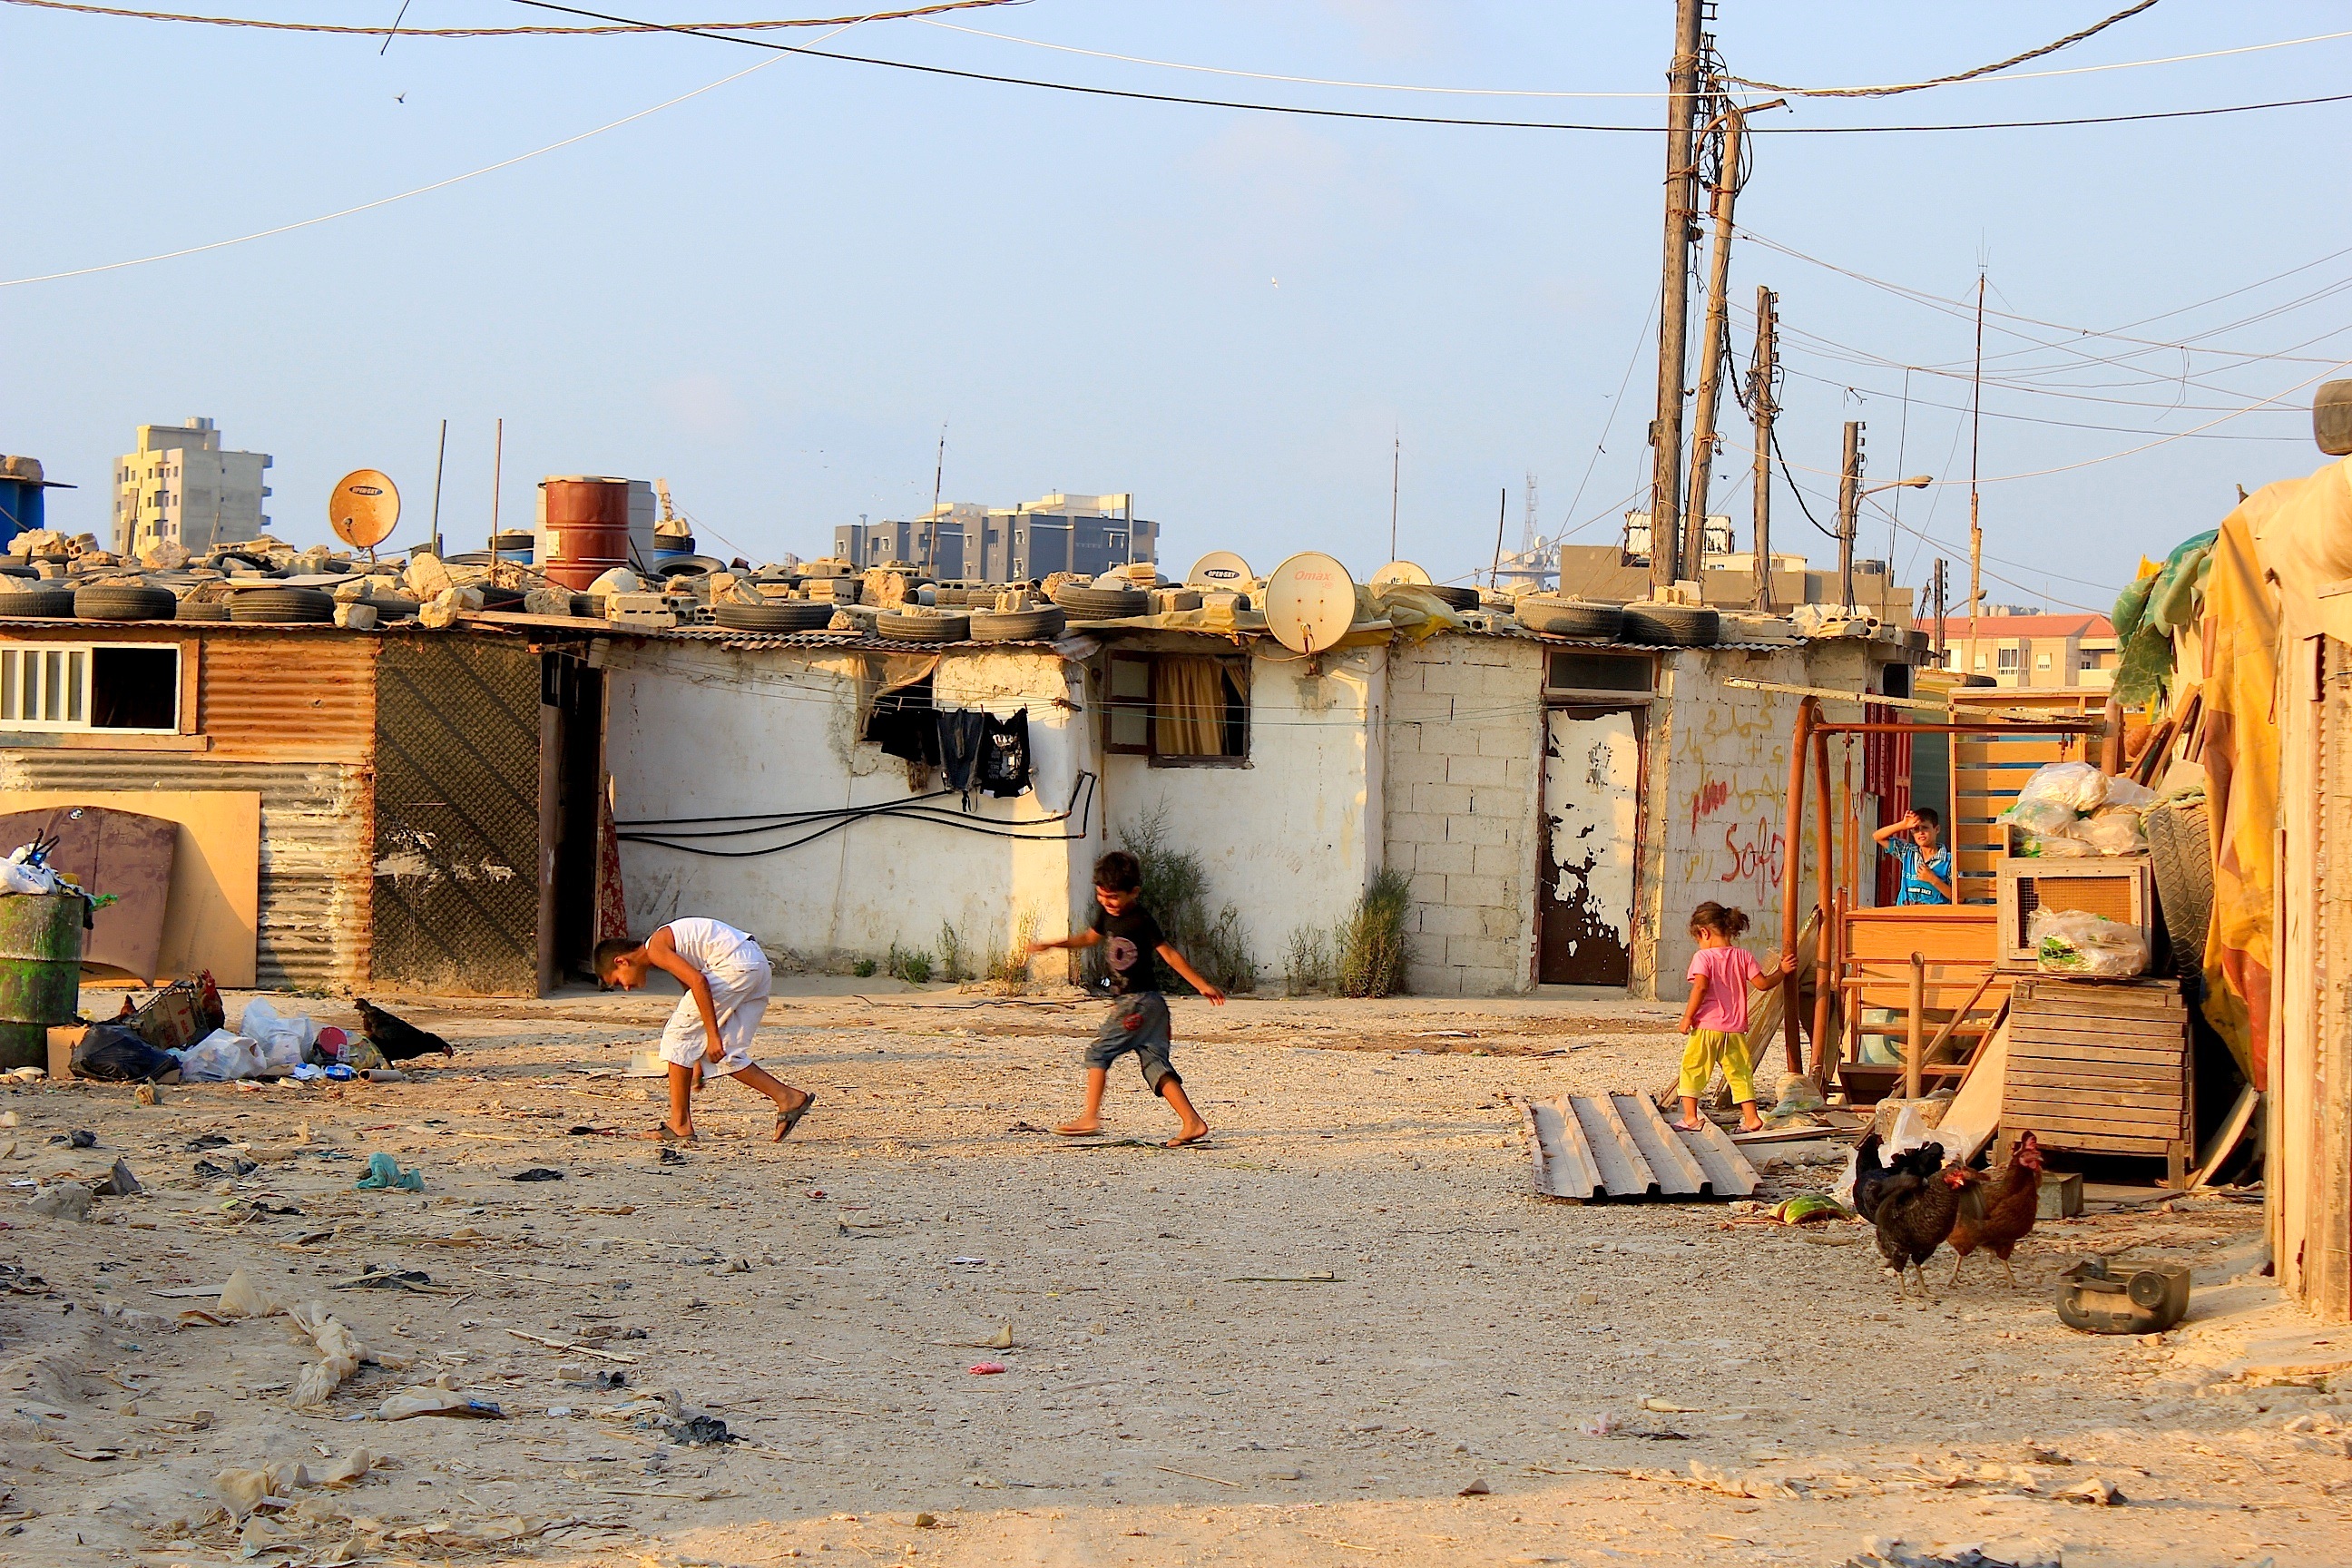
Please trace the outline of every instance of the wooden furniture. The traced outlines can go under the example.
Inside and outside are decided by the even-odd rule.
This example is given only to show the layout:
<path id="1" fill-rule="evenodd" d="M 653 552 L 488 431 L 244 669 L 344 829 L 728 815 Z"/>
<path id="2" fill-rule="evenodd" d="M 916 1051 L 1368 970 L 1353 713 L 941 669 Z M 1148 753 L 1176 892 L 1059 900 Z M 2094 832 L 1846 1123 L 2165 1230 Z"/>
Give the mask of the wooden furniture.
<path id="1" fill-rule="evenodd" d="M 2150 858 L 2138 855 L 2057 858 L 2003 857 L 1998 864 L 1996 900 L 2000 931 L 1996 961 L 2004 968 L 2029 972 L 2035 969 L 2036 948 L 2028 932 L 2032 917 L 2037 910 L 2084 911 L 2137 927 L 2153 949 L 2155 910 Z"/>
<path id="2" fill-rule="evenodd" d="M 1914 953 L 1925 959 L 1921 1002 L 1927 1036 L 1942 1038 L 1949 1049 L 1929 1053 L 1943 1058 L 1920 1063 L 1920 1077 L 1928 1090 L 1958 1079 L 2009 997 L 2011 977 L 1996 972 L 1997 910 L 1988 907 L 1941 905 L 1842 909 L 1837 976 L 1843 1040 L 1855 1043 L 1867 1035 L 1904 1042 L 1910 1033 Z M 1874 1103 L 1904 1079 L 1904 1066 L 1847 1061 L 1839 1066 L 1839 1078 L 1853 1104 Z"/>
<path id="3" fill-rule="evenodd" d="M 2045 1148 L 2166 1159 L 2168 1186 L 2184 1186 L 2189 1165 L 2194 1123 L 2193 1079 L 2187 1006 L 2177 981 L 2160 978 L 2101 983 L 2020 976 L 2012 985 L 1997 1163 L 2004 1163 L 2021 1134 L 2031 1130 Z"/>

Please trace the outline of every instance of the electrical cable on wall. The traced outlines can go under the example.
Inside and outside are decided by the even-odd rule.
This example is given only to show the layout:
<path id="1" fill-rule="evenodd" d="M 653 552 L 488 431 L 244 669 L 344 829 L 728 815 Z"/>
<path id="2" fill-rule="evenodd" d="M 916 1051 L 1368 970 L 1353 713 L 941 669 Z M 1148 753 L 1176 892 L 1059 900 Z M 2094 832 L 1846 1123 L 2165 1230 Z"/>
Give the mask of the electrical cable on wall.
<path id="1" fill-rule="evenodd" d="M 1090 837 L 1091 809 L 1098 776 L 1084 769 L 1074 778 L 1069 804 L 1059 813 L 1018 823 L 977 819 L 927 804 L 959 793 L 944 789 L 901 801 L 866 805 L 775 813 L 764 817 L 730 816 L 644 819 L 615 823 L 618 842 L 642 844 L 711 858 L 752 858 L 780 853 L 810 844 L 859 822 L 884 817 L 931 823 L 998 838 L 1022 842 L 1076 842 Z M 688 840 L 743 838 L 772 833 L 793 831 L 814 824 L 814 829 L 786 842 L 743 849 L 714 849 Z M 1037 833 L 1026 829 L 1069 822 L 1076 817 L 1076 832 Z"/>

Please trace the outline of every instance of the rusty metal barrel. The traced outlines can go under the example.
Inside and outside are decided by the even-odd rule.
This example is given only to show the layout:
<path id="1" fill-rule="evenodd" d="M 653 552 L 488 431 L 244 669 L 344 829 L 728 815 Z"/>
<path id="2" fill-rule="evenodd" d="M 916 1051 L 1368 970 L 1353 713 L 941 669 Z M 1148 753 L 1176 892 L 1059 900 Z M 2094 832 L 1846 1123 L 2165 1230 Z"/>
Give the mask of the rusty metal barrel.
<path id="1" fill-rule="evenodd" d="M 73 1022 L 78 1011 L 84 935 L 84 900 L 77 894 L 0 894 L 0 1070 L 26 1066 L 47 1067 L 49 1027 Z"/>
<path id="2" fill-rule="evenodd" d="M 544 498 L 543 549 L 537 568 L 552 581 L 572 590 L 584 590 L 607 570 L 629 564 L 629 482 L 622 478 L 575 477 L 551 478 L 541 482 Z"/>

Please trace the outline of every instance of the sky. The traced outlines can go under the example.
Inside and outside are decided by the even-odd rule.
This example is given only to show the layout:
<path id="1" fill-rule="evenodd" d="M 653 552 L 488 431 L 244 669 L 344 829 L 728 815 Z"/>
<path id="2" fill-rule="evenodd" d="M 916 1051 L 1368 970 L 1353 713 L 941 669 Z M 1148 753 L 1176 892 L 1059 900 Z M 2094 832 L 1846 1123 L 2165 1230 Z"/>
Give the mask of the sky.
<path id="1" fill-rule="evenodd" d="M 0 143 L 12 149 L 0 260 L 0 447 L 46 463 L 54 526 L 106 533 L 110 467 L 139 423 L 215 417 L 231 447 L 271 452 L 274 531 L 299 543 L 325 539 L 328 490 L 351 468 L 385 468 L 407 502 L 397 545 L 423 537 L 444 418 L 443 532 L 473 541 L 490 526 L 494 422 L 503 418 L 502 518 L 527 526 L 541 475 L 663 476 L 714 554 L 824 553 L 836 524 L 927 508 L 943 426 L 946 498 L 1003 506 L 1054 491 L 1132 491 L 1173 575 L 1211 548 L 1237 548 L 1263 573 L 1293 550 L 1329 550 L 1364 576 L 1389 557 L 1392 472 L 1398 552 L 1456 581 L 1489 563 L 1499 510 L 1517 546 L 1531 474 L 1542 532 L 1605 544 L 1646 488 L 1661 245 L 1662 134 L 1384 123 L 1068 93 L 764 51 L 695 37 L 456 39 L 325 37 L 72 14 L 0 0 Z M 1756 136 L 1731 262 L 1732 343 L 1746 365 L 1758 285 L 1778 291 L 1785 366 L 1772 544 L 1834 560 L 1791 494 L 1829 522 L 1843 420 L 1865 421 L 1866 483 L 1926 473 L 1937 486 L 1872 498 L 1860 546 L 1916 584 L 1943 554 L 1965 581 L 1973 298 L 1981 271 L 1990 311 L 1979 465 L 1989 601 L 2105 608 L 2138 562 L 2220 521 L 2244 488 L 2311 471 L 2310 387 L 2352 350 L 2352 211 L 2309 174 L 2334 163 L 2352 102 L 2067 129 Z M 1377 113 L 1656 126 L 1673 27 L 1668 0 L 1038 0 L 838 31 L 759 34 L 861 55 L 1088 86 Z M 2352 28 L 2340 5 L 2164 3 L 2003 79 L 1865 100 L 1804 98 L 1757 116 L 1759 130 L 2067 118 L 2251 104 L 2344 91 L 2352 37 L 2249 50 Z M 1999 60 L 2106 16 L 2121 0 L 1897 8 L 1862 0 L 1721 0 L 1714 36 L 1732 73 L 1795 88 L 1911 82 Z M 399 0 L 142 0 L 142 7 L 350 25 L 391 23 Z M 407 27 L 578 24 L 512 0 L 409 0 Z M 631 16 L 668 23 L 823 15 L 783 0 L 605 0 Z M 1749 426 L 1728 407 L 1714 503 L 1749 542 Z"/>

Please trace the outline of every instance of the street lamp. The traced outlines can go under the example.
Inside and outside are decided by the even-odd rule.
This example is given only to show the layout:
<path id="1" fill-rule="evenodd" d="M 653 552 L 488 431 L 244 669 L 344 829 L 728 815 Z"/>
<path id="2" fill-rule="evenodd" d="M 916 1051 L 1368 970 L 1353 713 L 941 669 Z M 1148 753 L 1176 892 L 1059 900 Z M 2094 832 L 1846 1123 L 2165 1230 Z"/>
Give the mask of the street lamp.
<path id="1" fill-rule="evenodd" d="M 1850 616 L 1856 612 L 1853 569 L 1856 514 L 1859 501 L 1865 497 L 1889 489 L 1926 488 L 1934 482 L 1931 476 L 1919 475 L 1863 488 L 1849 483 L 1842 487 L 1839 543 L 1842 586 L 1845 611 Z M 1850 481 L 1859 468 L 1856 442 L 1858 426 L 1849 425 L 1848 476 Z"/>

